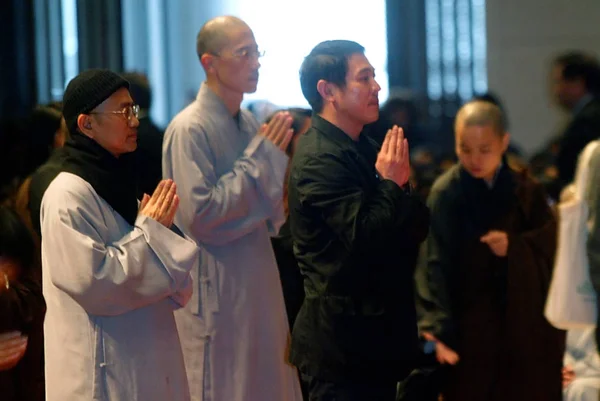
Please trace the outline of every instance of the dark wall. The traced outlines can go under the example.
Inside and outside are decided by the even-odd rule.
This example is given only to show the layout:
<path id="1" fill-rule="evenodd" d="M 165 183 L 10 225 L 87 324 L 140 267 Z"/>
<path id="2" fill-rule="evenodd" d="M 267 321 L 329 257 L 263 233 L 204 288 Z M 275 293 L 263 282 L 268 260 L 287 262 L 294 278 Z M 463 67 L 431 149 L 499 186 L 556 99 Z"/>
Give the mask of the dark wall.
<path id="1" fill-rule="evenodd" d="M 121 0 L 77 0 L 77 9 L 79 50 L 79 66 L 80 70 L 92 68 L 108 68 L 117 71 L 122 70 L 123 66 Z"/>
<path id="2" fill-rule="evenodd" d="M 0 54 L 0 119 L 19 117 L 26 115 L 36 101 L 36 86 L 34 32 L 33 0 L 2 0 L 0 7 Z"/>
<path id="3" fill-rule="evenodd" d="M 417 95 L 425 95 L 427 90 L 427 68 L 425 34 L 425 0 L 386 0 L 386 18 L 388 42 L 388 64 L 389 84 L 390 88 L 398 87 L 409 89 Z"/>

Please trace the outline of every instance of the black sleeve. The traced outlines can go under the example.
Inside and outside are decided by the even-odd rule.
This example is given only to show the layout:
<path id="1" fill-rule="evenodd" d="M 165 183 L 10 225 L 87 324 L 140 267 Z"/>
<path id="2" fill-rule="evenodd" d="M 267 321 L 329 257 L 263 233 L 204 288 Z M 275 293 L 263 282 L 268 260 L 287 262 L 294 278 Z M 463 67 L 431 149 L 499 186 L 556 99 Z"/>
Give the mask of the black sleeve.
<path id="1" fill-rule="evenodd" d="M 596 139 L 600 138 L 600 123 L 592 118 L 581 118 L 576 121 L 572 125 L 561 142 L 559 153 L 557 160 L 557 166 L 559 173 L 559 179 L 561 187 L 569 184 L 574 178 L 577 162 L 579 155 L 588 143 Z"/>
<path id="2" fill-rule="evenodd" d="M 377 249 L 391 234 L 396 235 L 400 233 L 398 240 L 419 243 L 426 237 L 429 223 L 429 214 L 427 208 L 417 195 L 409 193 L 390 180 L 380 180 L 374 190 L 369 193 L 365 191 L 357 174 L 339 157 L 330 153 L 307 159 L 296 174 L 294 190 L 300 203 L 322 216 L 325 223 L 343 243 L 350 253 L 357 252 L 364 254 Z"/>
<path id="3" fill-rule="evenodd" d="M 456 235 L 452 232 L 455 225 L 451 219 L 455 212 L 452 208 L 452 202 L 446 198 L 442 190 L 432 190 L 427 203 L 430 209 L 431 217 L 431 223 L 428 237 L 421 250 L 421 254 L 415 275 L 417 299 L 417 308 L 419 316 L 419 331 L 424 332 L 429 332 L 452 348 L 455 344 L 456 340 L 455 324 L 453 319 L 451 299 L 451 282 L 453 275 L 452 269 L 456 257 L 455 252 L 456 248 L 455 243 Z"/>

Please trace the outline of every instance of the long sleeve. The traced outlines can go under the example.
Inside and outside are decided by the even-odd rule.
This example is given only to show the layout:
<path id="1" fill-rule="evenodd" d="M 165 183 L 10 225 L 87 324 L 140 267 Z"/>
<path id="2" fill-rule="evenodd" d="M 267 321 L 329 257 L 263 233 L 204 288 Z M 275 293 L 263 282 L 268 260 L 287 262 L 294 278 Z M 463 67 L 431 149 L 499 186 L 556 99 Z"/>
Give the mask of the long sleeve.
<path id="1" fill-rule="evenodd" d="M 600 119 L 594 114 L 587 114 L 576 117 L 562 139 L 559 153 L 557 157 L 557 165 L 559 173 L 559 181 L 562 186 L 569 184 L 574 179 L 577 162 L 578 157 L 588 143 L 596 139 L 600 138 Z"/>
<path id="2" fill-rule="evenodd" d="M 550 284 L 556 248 L 557 234 L 557 225 L 555 217 L 547 202 L 545 193 L 540 185 L 535 184 L 531 192 L 528 223 L 529 229 L 521 233 L 509 233 L 508 263 L 509 269 L 509 286 L 513 287 L 517 294 L 526 289 L 529 294 L 528 299 L 532 299 L 532 291 L 536 288 L 542 289 L 537 302 L 545 303 L 546 294 Z"/>
<path id="3" fill-rule="evenodd" d="M 164 147 L 163 171 L 177 183 L 181 202 L 181 213 L 185 225 L 191 228 L 191 232 L 197 241 L 215 245 L 223 245 L 246 235 L 276 216 L 282 215 L 283 177 L 287 162 L 287 155 L 261 136 L 255 136 L 238 159 L 234 162 L 231 170 L 223 173 L 215 170 L 216 158 L 209 144 L 206 133 L 200 127 L 195 131 L 189 128 L 172 125 L 167 130 L 168 141 Z M 281 224 L 279 217 L 277 223 Z"/>
<path id="4" fill-rule="evenodd" d="M 449 291 L 451 284 L 453 261 L 457 260 L 455 253 L 456 247 L 452 239 L 456 239 L 453 230 L 458 222 L 450 220 L 457 214 L 452 209 L 452 200 L 440 190 L 434 188 L 430 194 L 427 204 L 431 214 L 431 220 L 429 234 L 421 250 L 421 254 L 415 275 L 417 299 L 417 308 L 419 315 L 419 328 L 421 332 L 430 332 L 447 345 L 452 347 L 456 340 L 456 329 L 452 311 L 451 296 Z"/>
<path id="5" fill-rule="evenodd" d="M 197 247 L 192 242 L 182 238 L 152 219 L 142 215 L 138 216 L 133 230 L 115 242 L 109 242 L 110 235 L 97 200 L 91 198 L 93 193 L 90 188 L 89 194 L 76 189 L 71 191 L 56 187 L 45 195 L 42 207 L 42 249 L 43 267 L 52 284 L 69 295 L 89 313 L 96 315 L 117 315 L 152 304 L 178 293 L 190 284 L 190 270 L 197 259 Z M 191 294 L 176 296 L 175 302 L 186 302 Z"/>
<path id="6" fill-rule="evenodd" d="M 427 233 L 429 215 L 426 207 L 416 195 L 404 192 L 400 187 L 390 180 L 381 180 L 370 193 L 366 193 L 361 185 L 360 178 L 349 169 L 346 162 L 331 154 L 323 154 L 318 157 L 308 158 L 296 173 L 292 172 L 292 182 L 290 190 L 296 192 L 298 201 L 303 205 L 307 205 L 324 219 L 325 223 L 336 235 L 348 250 L 362 255 L 379 250 L 382 244 L 386 244 L 391 234 L 398 234 L 398 240 L 402 244 L 405 240 L 415 246 L 423 240 Z"/>
<path id="7" fill-rule="evenodd" d="M 572 329 L 567 332 L 565 356 L 563 360 L 564 366 L 568 365 L 574 370 L 576 378 L 588 378 L 595 377 L 600 378 L 600 356 L 598 355 L 593 328 L 586 329 Z"/>
<path id="8" fill-rule="evenodd" d="M 587 200 L 589 207 L 589 234 L 587 242 L 587 249 L 591 279 L 596 291 L 600 294 L 600 147 L 597 147 L 590 161 L 589 172 L 587 187 Z"/>

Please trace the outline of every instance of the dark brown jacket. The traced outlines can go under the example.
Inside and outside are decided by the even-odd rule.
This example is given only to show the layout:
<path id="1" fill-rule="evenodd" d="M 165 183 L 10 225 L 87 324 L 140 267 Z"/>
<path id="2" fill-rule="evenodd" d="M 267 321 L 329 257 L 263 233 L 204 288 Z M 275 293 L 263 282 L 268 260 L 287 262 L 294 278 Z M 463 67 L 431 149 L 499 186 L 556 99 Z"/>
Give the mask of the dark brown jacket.
<path id="1" fill-rule="evenodd" d="M 459 353 L 461 361 L 449 371 L 447 384 L 444 390 L 445 400 L 493 401 L 498 400 L 561 401 L 561 372 L 564 349 L 564 333 L 552 327 L 544 318 L 543 311 L 550 282 L 556 243 L 556 221 L 541 187 L 525 175 L 503 166 L 493 190 L 488 189 L 483 181 L 474 179 L 456 165 L 436 181 L 428 201 L 432 215 L 432 224 L 426 246 L 426 256 L 417 273 L 421 331 L 431 331 Z M 490 229 L 508 232 L 509 244 L 507 258 L 496 256 L 478 239 Z"/>

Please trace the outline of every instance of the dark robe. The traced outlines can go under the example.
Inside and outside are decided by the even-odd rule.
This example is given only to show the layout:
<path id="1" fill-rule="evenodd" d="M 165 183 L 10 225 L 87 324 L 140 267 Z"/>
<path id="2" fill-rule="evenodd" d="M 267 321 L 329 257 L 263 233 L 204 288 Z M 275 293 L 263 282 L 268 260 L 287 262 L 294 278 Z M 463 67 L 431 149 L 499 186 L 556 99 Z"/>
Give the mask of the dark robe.
<path id="1" fill-rule="evenodd" d="M 431 209 L 431 231 L 424 250 L 425 255 L 416 274 L 421 332 L 431 332 L 459 353 L 460 363 L 448 370 L 443 392 L 445 401 L 463 400 L 474 401 L 526 401 L 561 401 L 561 370 L 564 351 L 564 332 L 555 329 L 545 320 L 543 312 L 550 281 L 556 242 L 556 222 L 541 186 L 523 174 L 514 172 L 505 164 L 500 170 L 491 189 L 483 180 L 475 179 L 457 165 L 440 177 L 433 186 L 428 202 Z M 490 230 L 506 231 L 509 239 L 508 255 L 504 258 L 495 256 L 479 238 Z"/>

